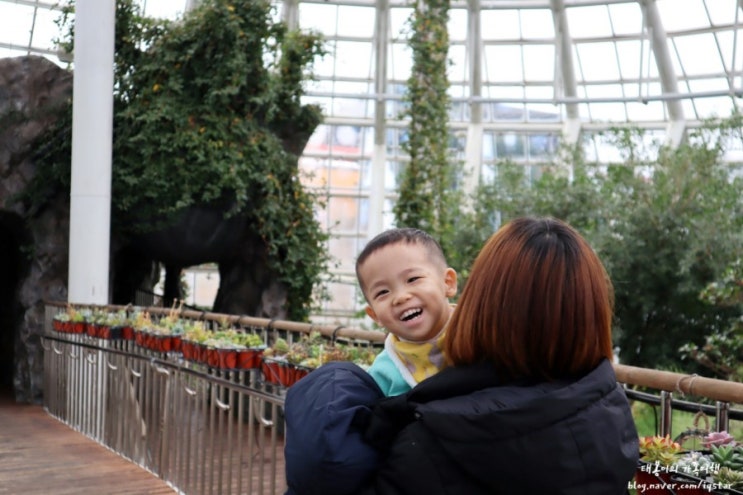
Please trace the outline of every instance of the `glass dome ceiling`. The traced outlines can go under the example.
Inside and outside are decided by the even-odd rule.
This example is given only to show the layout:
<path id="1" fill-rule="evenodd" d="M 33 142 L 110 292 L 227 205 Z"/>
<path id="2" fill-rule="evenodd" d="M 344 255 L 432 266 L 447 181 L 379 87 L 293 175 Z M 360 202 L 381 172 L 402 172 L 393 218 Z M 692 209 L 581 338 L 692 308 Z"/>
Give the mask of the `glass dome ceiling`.
<path id="1" fill-rule="evenodd" d="M 713 117 L 726 117 L 743 102 L 743 0 L 452 0 L 450 12 L 450 124 L 456 137 L 458 157 L 485 178 L 491 165 L 505 157 L 529 167 L 549 159 L 561 141 L 585 142 L 588 159 L 604 162 L 620 159 L 615 150 L 601 139 L 600 131 L 623 124 L 647 129 L 650 136 L 676 143 L 687 129 Z M 287 0 L 275 3 L 277 15 L 293 25 L 322 32 L 328 41 L 328 55 L 315 65 L 317 79 L 308 86 L 306 101 L 321 104 L 327 116 L 306 147 L 300 166 L 315 173 L 311 185 L 328 195 L 327 206 L 317 215 L 332 233 L 331 250 L 339 259 L 338 279 L 326 315 L 346 313 L 358 304 L 353 273 L 354 256 L 370 236 L 391 225 L 397 173 L 406 160 L 399 146 L 406 125 L 397 118 L 411 65 L 411 55 L 406 43 L 406 22 L 412 11 L 408 0 Z M 39 54 L 59 64 L 54 44 L 59 6 L 54 1 L 0 0 L 0 58 Z M 199 0 L 138 0 L 146 16 L 177 18 Z M 727 154 L 731 161 L 743 161 L 740 146 Z"/>

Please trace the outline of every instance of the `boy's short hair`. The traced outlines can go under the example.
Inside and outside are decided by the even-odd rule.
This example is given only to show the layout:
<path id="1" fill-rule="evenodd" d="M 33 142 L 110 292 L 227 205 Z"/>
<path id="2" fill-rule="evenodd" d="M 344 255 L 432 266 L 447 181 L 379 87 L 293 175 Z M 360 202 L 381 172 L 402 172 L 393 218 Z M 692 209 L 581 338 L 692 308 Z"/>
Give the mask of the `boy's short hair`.
<path id="1" fill-rule="evenodd" d="M 360 266 L 368 259 L 370 255 L 384 247 L 400 243 L 415 244 L 419 244 L 426 248 L 432 261 L 436 263 L 441 263 L 444 268 L 448 265 L 442 248 L 438 241 L 425 231 L 415 228 L 392 228 L 379 234 L 367 243 L 357 258 L 355 268 L 357 279 L 363 291 L 365 290 L 363 281 L 360 274 Z"/>

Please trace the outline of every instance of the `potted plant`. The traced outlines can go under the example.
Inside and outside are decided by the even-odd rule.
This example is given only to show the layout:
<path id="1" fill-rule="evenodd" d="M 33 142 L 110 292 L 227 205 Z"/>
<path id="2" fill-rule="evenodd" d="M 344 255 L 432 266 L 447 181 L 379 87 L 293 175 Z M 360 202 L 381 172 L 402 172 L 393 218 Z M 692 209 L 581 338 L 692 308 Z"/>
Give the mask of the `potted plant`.
<path id="1" fill-rule="evenodd" d="M 668 436 L 648 436 L 640 439 L 640 460 L 634 483 L 634 487 L 638 493 L 653 495 L 679 495 L 742 494 L 743 484 L 743 449 L 727 431 L 707 433 L 701 441 L 706 450 L 685 450 L 679 442 L 673 440 Z"/>
<path id="2" fill-rule="evenodd" d="M 210 333 L 206 328 L 203 322 L 199 321 L 191 321 L 184 324 L 183 334 L 181 338 L 181 351 L 183 358 L 189 361 L 206 364 L 206 347 L 205 343 L 210 336 Z"/>
<path id="3" fill-rule="evenodd" d="M 265 380 L 271 383 L 278 384 L 288 387 L 315 369 L 329 362 L 336 361 L 350 361 L 365 368 L 371 364 L 379 351 L 370 347 L 361 347 L 327 340 L 318 332 L 311 332 L 290 345 L 284 339 L 278 338 L 273 346 L 265 350 L 262 368 Z"/>
<path id="4" fill-rule="evenodd" d="M 69 309 L 72 308 L 68 308 L 68 310 L 57 314 L 53 317 L 52 323 L 52 327 L 55 331 L 63 333 L 72 333 L 72 328 L 71 315 Z"/>
<path id="5" fill-rule="evenodd" d="M 264 350 L 261 366 L 262 373 L 266 382 L 277 385 L 281 384 L 280 375 L 280 369 L 286 362 L 286 357 L 290 348 L 288 342 L 282 338 L 277 338 L 272 345 Z"/>

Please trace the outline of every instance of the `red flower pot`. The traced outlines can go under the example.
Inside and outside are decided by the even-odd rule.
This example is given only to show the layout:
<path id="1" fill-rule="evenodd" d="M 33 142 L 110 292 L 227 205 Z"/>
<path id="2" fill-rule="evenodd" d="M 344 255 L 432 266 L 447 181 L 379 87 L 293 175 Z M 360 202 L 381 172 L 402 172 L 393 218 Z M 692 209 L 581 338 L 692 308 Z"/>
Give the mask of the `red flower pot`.
<path id="1" fill-rule="evenodd" d="M 271 360 L 263 359 L 261 366 L 262 373 L 266 382 L 273 384 L 280 384 L 280 377 L 279 370 L 280 366 L 279 362 Z"/>
<path id="2" fill-rule="evenodd" d="M 192 360 L 194 355 L 194 343 L 190 341 L 186 340 L 181 340 L 180 350 L 184 359 L 187 360 Z"/>
<path id="3" fill-rule="evenodd" d="M 261 363 L 261 358 L 263 353 L 263 349 L 246 349 L 238 351 L 236 357 L 237 361 L 235 367 L 239 369 L 256 369 L 260 367 Z"/>
<path id="4" fill-rule="evenodd" d="M 93 337 L 97 337 L 97 331 L 98 325 L 94 323 L 88 323 L 85 327 L 85 332 L 88 336 Z"/>
<path id="5" fill-rule="evenodd" d="M 52 322 L 52 329 L 58 332 L 64 332 L 66 331 L 65 327 L 67 322 L 61 321 L 62 320 L 53 319 Z"/>
<path id="6" fill-rule="evenodd" d="M 169 335 L 161 335 L 153 334 L 152 339 L 152 347 L 154 351 L 161 352 L 170 352 L 174 350 L 173 338 Z"/>
<path id="7" fill-rule="evenodd" d="M 217 348 L 206 348 L 206 364 L 211 367 L 215 368 L 219 368 L 219 354 Z"/>
<path id="8" fill-rule="evenodd" d="M 237 366 L 237 350 L 233 349 L 217 349 L 216 351 L 218 355 L 218 367 L 222 369 L 235 369 Z"/>
<path id="9" fill-rule="evenodd" d="M 118 326 L 98 325 L 96 335 L 98 338 L 105 339 L 120 339 L 122 334 L 122 327 Z"/>
<path id="10" fill-rule="evenodd" d="M 203 343 L 199 343 L 195 345 L 196 355 L 196 361 L 203 364 L 208 364 L 208 349 Z"/>

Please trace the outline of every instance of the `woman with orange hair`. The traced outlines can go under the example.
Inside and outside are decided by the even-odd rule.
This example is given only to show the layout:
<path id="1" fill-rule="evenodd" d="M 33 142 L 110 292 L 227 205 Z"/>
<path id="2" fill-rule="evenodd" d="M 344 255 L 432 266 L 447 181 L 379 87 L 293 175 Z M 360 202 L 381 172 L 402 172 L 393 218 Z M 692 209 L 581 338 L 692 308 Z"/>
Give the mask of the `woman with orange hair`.
<path id="1" fill-rule="evenodd" d="M 636 469 L 639 454 L 638 437 L 627 399 L 613 372 L 611 327 L 613 310 L 613 287 L 598 256 L 574 228 L 554 218 L 518 218 L 500 228 L 485 244 L 474 263 L 470 275 L 450 319 L 442 349 L 449 365 L 402 395 L 378 399 L 369 386 L 348 377 L 344 370 L 322 367 L 305 377 L 306 385 L 327 387 L 335 398 L 351 398 L 339 407 L 334 406 L 333 432 L 342 423 L 342 430 L 362 433 L 344 436 L 337 460 L 357 468 L 351 482 L 331 483 L 337 462 L 324 463 L 321 477 L 327 481 L 320 492 L 315 482 L 298 482 L 288 494 L 432 495 L 522 495 L 624 495 Z M 306 419 L 327 415 L 327 407 L 311 401 L 319 394 L 306 394 Z M 318 445 L 305 445 L 308 457 L 322 451 Z M 365 392 L 364 401 L 349 393 Z M 298 480 L 294 472 L 287 471 L 288 478 Z"/>
<path id="2" fill-rule="evenodd" d="M 611 328 L 613 308 L 613 289 L 603 265 L 588 243 L 570 225 L 552 218 L 518 218 L 503 226 L 486 242 L 475 262 L 450 321 L 443 349 L 450 366 L 404 395 L 379 402 L 365 437 L 384 452 L 380 466 L 363 494 L 561 494 L 608 495 L 626 493 L 638 462 L 638 438 L 629 404 L 613 372 Z"/>

